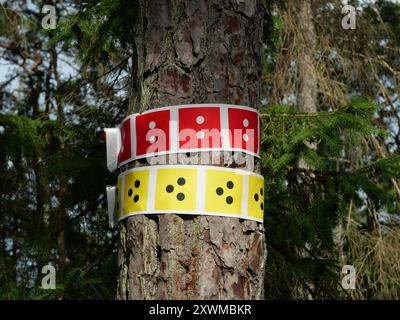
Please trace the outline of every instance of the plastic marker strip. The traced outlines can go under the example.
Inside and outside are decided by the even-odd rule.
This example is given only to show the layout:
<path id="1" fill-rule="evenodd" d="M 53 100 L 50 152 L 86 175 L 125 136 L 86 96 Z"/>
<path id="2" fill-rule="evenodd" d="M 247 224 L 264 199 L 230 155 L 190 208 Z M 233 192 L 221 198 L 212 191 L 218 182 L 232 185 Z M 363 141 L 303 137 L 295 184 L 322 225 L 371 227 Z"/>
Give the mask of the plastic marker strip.
<path id="1" fill-rule="evenodd" d="M 117 220 L 115 215 L 116 209 L 116 204 L 117 188 L 114 186 L 107 186 L 106 189 L 107 201 L 108 207 L 109 225 L 114 228 Z"/>
<path id="2" fill-rule="evenodd" d="M 129 216 L 140 214 L 164 214 L 171 213 L 197 215 L 208 215 L 241 218 L 263 222 L 264 208 L 264 179 L 261 175 L 238 169 L 230 169 L 221 167 L 209 166 L 177 165 L 159 165 L 153 166 L 136 168 L 126 171 L 119 175 L 118 180 L 117 205 L 117 215 L 116 220 L 121 220 Z"/>
<path id="3" fill-rule="evenodd" d="M 257 110 L 248 107 L 220 104 L 201 104 L 199 105 L 183 105 L 166 107 L 131 115 L 124 119 L 119 128 L 105 129 L 107 152 L 107 166 L 110 171 L 114 171 L 117 167 L 138 159 L 160 155 L 202 151 L 238 151 L 259 157 L 260 141 L 260 129 L 261 119 Z"/>

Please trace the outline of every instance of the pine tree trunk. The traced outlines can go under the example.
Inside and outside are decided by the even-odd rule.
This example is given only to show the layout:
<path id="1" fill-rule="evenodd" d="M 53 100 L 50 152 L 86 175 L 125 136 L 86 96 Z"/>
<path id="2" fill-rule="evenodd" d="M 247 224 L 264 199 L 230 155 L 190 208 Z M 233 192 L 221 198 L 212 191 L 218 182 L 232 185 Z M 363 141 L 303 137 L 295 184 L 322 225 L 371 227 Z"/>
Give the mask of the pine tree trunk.
<path id="1" fill-rule="evenodd" d="M 316 63 L 315 56 L 317 51 L 316 48 L 316 34 L 313 19 L 312 5 L 310 1 L 303 1 L 299 2 L 295 1 L 298 12 L 297 16 L 298 30 L 302 38 L 298 50 L 299 52 L 297 61 L 298 65 L 298 79 L 297 98 L 298 108 L 300 112 L 309 113 L 313 113 L 317 112 L 317 97 L 318 89 Z M 303 159 L 300 159 L 299 163 L 299 167 L 303 169 L 310 169 Z M 312 142 L 306 142 L 308 147 L 313 150 L 317 150 L 317 145 Z M 308 176 L 315 177 L 311 172 Z"/>
<path id="2" fill-rule="evenodd" d="M 136 51 L 133 57 L 133 68 L 130 113 L 171 105 L 197 103 L 225 103 L 245 105 L 257 108 L 260 102 L 262 75 L 261 59 L 263 19 L 264 9 L 262 0 L 233 0 L 217 1 L 162 0 L 158 1 L 139 1 L 137 28 Z M 263 299 L 264 271 L 266 256 L 264 229 L 263 225 L 252 221 L 230 218 L 166 214 L 130 217 L 119 223 L 120 236 L 118 257 L 119 275 L 117 299 Z M 260 171 L 257 165 L 253 171 Z"/>
<path id="3" fill-rule="evenodd" d="M 315 66 L 316 42 L 316 36 L 311 1 L 296 1 L 298 13 L 297 18 L 298 28 L 302 38 L 298 48 L 299 52 L 298 59 L 298 82 L 297 95 L 298 111 L 306 113 L 313 113 L 317 112 L 317 75 Z M 312 293 L 315 289 L 315 284 L 307 281 L 305 284 L 308 288 L 309 292 L 304 292 L 304 287 L 300 287 L 298 295 L 302 297 L 307 296 L 311 301 L 313 298 Z M 303 258 L 307 259 L 311 258 L 308 251 L 303 248 L 297 253 Z M 312 169 L 307 165 L 302 157 L 299 161 L 299 168 L 307 170 Z M 303 178 L 314 179 L 315 175 L 311 172 L 303 172 Z M 309 149 L 316 150 L 318 145 L 311 142 L 305 142 Z M 308 193 L 309 197 L 312 197 L 312 191 L 307 186 L 303 185 L 304 190 Z"/>
<path id="4" fill-rule="evenodd" d="M 303 41 L 299 44 L 298 75 L 298 80 L 299 84 L 298 91 L 298 107 L 300 112 L 317 112 L 317 77 L 315 55 L 317 51 L 316 48 L 316 36 L 312 10 L 311 1 L 300 1 L 298 4 L 298 19 L 299 31 L 302 36 Z"/>

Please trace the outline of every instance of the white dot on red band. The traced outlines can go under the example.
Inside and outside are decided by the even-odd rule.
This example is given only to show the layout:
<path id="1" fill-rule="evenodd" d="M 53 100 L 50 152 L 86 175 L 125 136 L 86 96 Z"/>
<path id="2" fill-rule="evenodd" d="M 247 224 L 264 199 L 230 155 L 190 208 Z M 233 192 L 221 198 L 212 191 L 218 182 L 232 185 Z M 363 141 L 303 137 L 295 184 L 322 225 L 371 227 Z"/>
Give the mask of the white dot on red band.
<path id="1" fill-rule="evenodd" d="M 248 142 L 249 138 L 250 137 L 246 134 L 243 134 L 243 140 L 246 142 Z"/>
<path id="2" fill-rule="evenodd" d="M 153 121 L 152 120 L 149 124 L 149 127 L 150 129 L 154 129 L 156 127 L 156 123 Z"/>
<path id="3" fill-rule="evenodd" d="M 196 123 L 199 124 L 200 124 L 204 123 L 204 119 L 205 120 L 203 116 L 198 116 L 196 119 Z"/>
<path id="4" fill-rule="evenodd" d="M 205 137 L 205 133 L 202 131 L 198 131 L 196 135 L 198 139 L 203 139 Z"/>
<path id="5" fill-rule="evenodd" d="M 248 127 L 249 123 L 248 119 L 244 119 L 243 121 L 243 125 L 244 127 Z"/>
<path id="6" fill-rule="evenodd" d="M 149 143 L 154 143 L 156 141 L 156 137 L 154 136 L 150 136 L 149 141 L 151 142 Z"/>

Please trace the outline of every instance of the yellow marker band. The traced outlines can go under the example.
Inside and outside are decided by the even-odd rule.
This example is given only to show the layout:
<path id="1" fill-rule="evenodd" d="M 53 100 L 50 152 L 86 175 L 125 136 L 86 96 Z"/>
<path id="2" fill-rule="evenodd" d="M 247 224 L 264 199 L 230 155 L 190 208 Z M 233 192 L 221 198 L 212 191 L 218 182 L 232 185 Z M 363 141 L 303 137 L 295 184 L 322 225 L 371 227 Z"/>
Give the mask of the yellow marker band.
<path id="1" fill-rule="evenodd" d="M 130 216 L 141 214 L 163 214 L 170 213 L 196 215 L 206 215 L 241 218 L 263 222 L 264 210 L 264 179 L 261 175 L 238 169 L 231 169 L 222 167 L 185 165 L 159 165 L 131 169 L 120 174 L 118 178 L 117 207 L 118 221 Z"/>

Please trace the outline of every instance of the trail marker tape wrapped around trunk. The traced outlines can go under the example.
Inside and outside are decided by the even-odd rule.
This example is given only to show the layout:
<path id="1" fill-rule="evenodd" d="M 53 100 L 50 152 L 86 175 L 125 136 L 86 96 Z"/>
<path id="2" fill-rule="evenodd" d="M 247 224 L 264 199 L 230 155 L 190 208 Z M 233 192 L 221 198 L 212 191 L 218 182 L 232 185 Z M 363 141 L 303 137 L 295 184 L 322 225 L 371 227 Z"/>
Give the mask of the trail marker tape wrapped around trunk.
<path id="1" fill-rule="evenodd" d="M 115 211 L 109 214 L 114 217 L 114 221 L 119 221 L 129 216 L 143 214 L 166 214 L 170 213 L 179 214 L 220 216 L 254 220 L 263 223 L 264 207 L 264 178 L 260 175 L 243 170 L 212 166 L 176 165 L 159 165 L 155 166 L 140 167 L 128 170 L 119 175 L 118 180 Z"/>
<path id="2" fill-rule="evenodd" d="M 135 160 L 160 155 L 205 151 L 239 151 L 259 158 L 260 140 L 260 129 L 261 119 L 257 110 L 248 107 L 222 104 L 198 104 L 196 105 L 185 105 L 171 106 L 148 111 L 140 114 L 133 114 L 124 119 L 119 128 L 105 129 L 105 135 L 107 151 L 107 166 L 110 171 L 114 171 L 120 166 Z"/>

